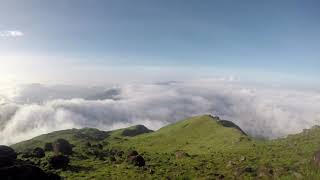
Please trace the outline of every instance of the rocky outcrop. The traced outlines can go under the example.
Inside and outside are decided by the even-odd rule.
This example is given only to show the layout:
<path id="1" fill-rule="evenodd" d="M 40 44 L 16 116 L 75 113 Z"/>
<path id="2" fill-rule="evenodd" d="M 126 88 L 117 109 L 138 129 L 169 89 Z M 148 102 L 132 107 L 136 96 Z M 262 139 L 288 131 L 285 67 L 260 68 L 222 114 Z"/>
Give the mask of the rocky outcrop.
<path id="1" fill-rule="evenodd" d="M 49 163 L 52 168 L 57 169 L 66 168 L 68 166 L 69 162 L 70 161 L 68 157 L 63 155 L 56 155 L 54 156 L 49 159 Z"/>
<path id="2" fill-rule="evenodd" d="M 53 144 L 53 150 L 56 154 L 60 154 L 59 153 L 68 155 L 72 154 L 72 149 L 73 147 L 67 140 L 63 139 L 60 139 L 56 140 Z"/>
<path id="3" fill-rule="evenodd" d="M 218 120 L 218 123 L 225 127 L 232 128 L 234 128 L 238 130 L 243 134 L 246 135 L 246 133 L 238 126 L 234 123 L 230 121 L 226 120 Z"/>
<path id="4" fill-rule="evenodd" d="M 133 164 L 134 166 L 138 166 L 140 167 L 145 166 L 145 162 L 144 158 L 140 155 L 136 155 L 138 156 L 132 156 L 128 158 L 129 163 Z"/>
<path id="5" fill-rule="evenodd" d="M 136 151 L 133 151 L 129 152 L 129 153 L 127 157 L 127 160 L 129 163 L 139 167 L 145 166 L 145 158 L 144 160 L 143 156 L 139 155 L 140 154 Z"/>
<path id="6" fill-rule="evenodd" d="M 11 148 L 7 146 L 0 146 L 0 179 L 3 180 L 15 180 L 36 179 L 58 180 L 62 179 L 60 177 L 60 176 L 50 173 L 46 173 L 41 169 L 40 168 L 30 164 L 26 161 L 17 160 L 17 153 Z M 37 152 L 39 156 L 43 156 L 42 151 L 44 151 L 40 148 L 36 148 L 34 152 Z"/>
<path id="7" fill-rule="evenodd" d="M 56 175 L 57 174 L 47 173 L 45 172 L 39 168 L 35 166 L 26 164 L 18 164 L 16 165 L 5 167 L 0 168 L 0 179 L 3 180 L 17 180 L 38 179 L 55 180 L 59 180 L 61 179 L 60 176 Z"/>

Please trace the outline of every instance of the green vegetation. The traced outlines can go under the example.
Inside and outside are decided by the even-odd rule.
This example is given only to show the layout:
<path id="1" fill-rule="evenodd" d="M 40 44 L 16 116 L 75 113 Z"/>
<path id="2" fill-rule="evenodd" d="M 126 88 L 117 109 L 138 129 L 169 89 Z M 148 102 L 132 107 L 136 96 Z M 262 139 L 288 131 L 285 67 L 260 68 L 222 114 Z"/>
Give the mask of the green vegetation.
<path id="1" fill-rule="evenodd" d="M 89 128 L 65 130 L 39 136 L 33 139 L 16 144 L 11 147 L 20 153 L 19 158 L 32 161 L 43 169 L 56 173 L 68 179 L 194 179 L 275 179 L 320 179 L 320 172 L 310 162 L 315 152 L 320 149 L 320 128 L 316 127 L 296 135 L 291 135 L 286 138 L 271 140 L 258 140 L 249 137 L 229 122 L 223 121 L 209 115 L 205 115 L 187 119 L 164 127 L 157 131 L 152 132 L 141 125 L 123 129 L 107 132 Z M 68 168 L 54 169 L 48 164 L 48 160 L 55 152 L 46 151 L 46 157 L 40 158 L 23 156 L 26 152 L 30 152 L 38 147 L 43 148 L 61 138 L 67 140 L 74 146 L 72 155 L 69 155 L 70 161 Z M 127 156 L 131 150 L 136 150 L 144 159 L 147 165 L 139 167 L 129 162 Z"/>

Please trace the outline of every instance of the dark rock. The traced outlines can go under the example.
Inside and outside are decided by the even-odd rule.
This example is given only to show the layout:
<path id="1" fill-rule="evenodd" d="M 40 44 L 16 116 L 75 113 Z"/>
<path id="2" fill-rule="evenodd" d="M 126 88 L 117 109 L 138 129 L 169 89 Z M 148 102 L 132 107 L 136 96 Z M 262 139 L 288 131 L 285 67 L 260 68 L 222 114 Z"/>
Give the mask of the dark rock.
<path id="1" fill-rule="evenodd" d="M 24 180 L 31 179 L 38 180 L 36 179 L 43 180 L 41 179 L 52 180 L 58 180 L 62 179 L 58 175 L 50 173 L 46 173 L 38 167 L 30 165 L 18 164 L 20 165 L 16 165 L 5 167 L 0 168 L 0 179 L 3 180 Z"/>
<path id="2" fill-rule="evenodd" d="M 234 123 L 230 121 L 224 120 L 219 120 L 218 123 L 225 127 L 234 128 L 238 130 L 243 134 L 246 135 L 246 133 L 238 126 Z"/>
<path id="3" fill-rule="evenodd" d="M 140 167 L 145 166 L 145 162 L 144 158 L 140 155 L 135 155 L 137 156 L 129 156 L 128 158 L 128 162 L 134 165 L 134 166 L 138 166 Z"/>
<path id="4" fill-rule="evenodd" d="M 53 147 L 52 143 L 45 143 L 44 147 L 44 151 L 53 151 Z"/>
<path id="5" fill-rule="evenodd" d="M 68 166 L 69 162 L 70 161 L 68 157 L 63 155 L 58 155 L 54 156 L 49 159 L 49 163 L 52 168 L 57 169 L 64 168 Z"/>
<path id="6" fill-rule="evenodd" d="M 60 153 L 68 155 L 72 154 L 72 149 L 73 147 L 67 140 L 63 139 L 59 139 L 53 143 L 53 148 L 54 152 L 58 154 Z"/>
<path id="7" fill-rule="evenodd" d="M 45 157 L 45 151 L 41 148 L 38 147 L 34 149 L 32 154 L 34 158 L 35 157 L 40 158 Z"/>
<path id="8" fill-rule="evenodd" d="M 8 166 L 13 165 L 13 164 L 17 157 L 17 153 L 11 148 L 7 146 L 0 145 L 0 167 Z"/>

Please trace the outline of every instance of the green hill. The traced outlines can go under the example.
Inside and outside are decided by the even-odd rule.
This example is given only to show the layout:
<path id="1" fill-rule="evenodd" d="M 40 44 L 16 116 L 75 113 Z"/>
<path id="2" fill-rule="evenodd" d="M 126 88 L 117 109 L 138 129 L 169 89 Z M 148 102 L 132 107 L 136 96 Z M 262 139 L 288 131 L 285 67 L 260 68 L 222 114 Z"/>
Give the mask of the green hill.
<path id="1" fill-rule="evenodd" d="M 224 179 L 318 179 L 320 175 L 317 167 L 312 166 L 310 162 L 315 152 L 320 149 L 320 128 L 316 127 L 299 134 L 276 140 L 259 140 L 248 137 L 240 128 L 231 122 L 207 115 L 190 118 L 167 126 L 153 132 L 140 125 L 118 130 L 107 132 L 89 128 L 58 131 L 37 137 L 11 146 L 20 153 L 19 158 L 34 162 L 44 169 L 58 174 L 69 179 Z M 37 147 L 44 147 L 46 143 L 51 143 L 61 138 L 65 139 L 73 145 L 73 154 L 69 155 L 70 163 L 68 167 L 61 169 L 51 169 L 48 165 L 47 160 L 54 152 L 46 152 L 46 157 L 41 158 L 25 157 L 23 154 Z M 138 167 L 128 162 L 127 156 L 132 149 L 138 151 L 145 161 L 145 166 Z"/>
<path id="2" fill-rule="evenodd" d="M 209 153 L 215 151 L 226 151 L 236 147 L 240 148 L 239 146 L 246 144 L 251 141 L 248 137 L 236 128 L 230 128 L 226 127 L 222 124 L 215 118 L 209 115 L 190 118 L 167 126 L 166 126 L 153 133 L 145 134 L 131 139 L 126 143 L 116 143 L 112 144 L 115 146 L 119 145 L 121 147 L 131 147 L 139 150 L 155 152 L 173 152 L 177 150 L 183 150 L 189 153 L 196 154 L 204 154 Z"/>

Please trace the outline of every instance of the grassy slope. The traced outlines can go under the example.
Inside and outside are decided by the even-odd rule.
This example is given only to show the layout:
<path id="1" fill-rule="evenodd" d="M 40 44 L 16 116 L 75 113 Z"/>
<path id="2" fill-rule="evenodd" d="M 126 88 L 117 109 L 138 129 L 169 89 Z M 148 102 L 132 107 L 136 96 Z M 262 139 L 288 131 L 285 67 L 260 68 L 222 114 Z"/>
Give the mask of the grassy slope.
<path id="1" fill-rule="evenodd" d="M 200 116 L 187 119 L 164 127 L 157 131 L 153 133 L 146 134 L 132 138 L 126 143 L 114 143 L 113 146 L 126 147 L 131 146 L 132 148 L 145 151 L 156 152 L 165 152 L 169 153 L 178 150 L 183 150 L 189 153 L 194 154 L 205 154 L 216 151 L 228 151 L 236 147 L 240 149 L 240 146 L 247 145 L 248 143 L 246 136 L 236 129 L 232 128 L 226 128 L 219 124 L 216 119 L 206 115 L 207 116 Z M 241 143 L 241 138 L 244 140 Z"/>
<path id="2" fill-rule="evenodd" d="M 300 134 L 290 136 L 287 138 L 269 141 L 265 141 L 251 140 L 236 129 L 223 127 L 215 119 L 210 116 L 198 116 L 181 121 L 162 128 L 155 132 L 132 137 L 125 137 L 121 135 L 123 129 L 110 132 L 102 132 L 96 129 L 70 130 L 60 131 L 40 136 L 31 140 L 13 145 L 16 150 L 20 151 L 38 146 L 42 147 L 45 142 L 51 142 L 58 138 L 65 138 L 75 145 L 75 153 L 71 158 L 71 166 L 74 167 L 64 171 L 58 171 L 62 176 L 73 179 L 103 179 L 107 178 L 118 179 L 156 179 L 168 177 L 177 178 L 185 176 L 198 179 L 215 179 L 222 175 L 228 178 L 252 179 L 257 177 L 267 179 L 275 176 L 281 179 L 316 178 L 320 177 L 320 173 L 315 169 L 310 166 L 310 160 L 314 152 L 320 148 L 320 129 L 316 128 L 306 131 Z M 125 158 L 116 157 L 117 161 L 112 163 L 109 159 L 103 160 L 98 160 L 91 156 L 84 158 L 82 156 L 86 150 L 85 142 L 104 144 L 104 149 L 114 149 L 126 151 L 130 149 L 137 149 L 145 158 L 148 165 L 144 168 L 138 168 L 126 163 Z M 178 150 L 183 150 L 192 156 L 177 159 L 174 153 Z M 253 172 L 247 172 L 244 170 L 250 171 L 250 167 Z M 154 171 L 153 175 L 150 171 Z"/>

